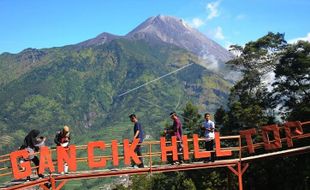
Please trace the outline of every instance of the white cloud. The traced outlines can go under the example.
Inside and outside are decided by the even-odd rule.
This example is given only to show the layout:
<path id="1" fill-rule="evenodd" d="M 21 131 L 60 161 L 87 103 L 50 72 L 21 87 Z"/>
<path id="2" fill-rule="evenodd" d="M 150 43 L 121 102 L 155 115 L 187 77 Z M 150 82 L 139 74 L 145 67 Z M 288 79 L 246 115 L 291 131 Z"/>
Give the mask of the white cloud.
<path id="1" fill-rule="evenodd" d="M 215 39 L 224 40 L 225 38 L 225 36 L 224 36 L 222 28 L 220 26 L 216 27 L 216 29 L 214 31 L 214 37 Z"/>
<path id="2" fill-rule="evenodd" d="M 240 14 L 236 16 L 236 20 L 242 20 L 246 18 L 247 17 L 243 14 Z"/>
<path id="3" fill-rule="evenodd" d="M 214 19 L 214 18 L 219 16 L 219 5 L 221 1 L 222 0 L 216 0 L 216 1 L 208 3 L 207 2 L 206 9 L 207 17 L 203 18 L 199 17 L 195 17 L 190 20 L 187 20 L 188 25 L 192 27 L 193 28 L 199 28 L 204 25 L 210 20 Z"/>
<path id="4" fill-rule="evenodd" d="M 209 54 L 205 54 L 202 56 L 202 60 L 203 60 L 200 64 L 206 68 L 213 71 L 217 71 L 215 72 L 219 71 L 219 65 L 218 61 L 214 55 Z"/>
<path id="5" fill-rule="evenodd" d="M 190 26 L 194 28 L 198 28 L 205 24 L 205 22 L 201 19 L 197 17 L 196 17 L 192 19 L 189 23 Z"/>
<path id="6" fill-rule="evenodd" d="M 301 40 L 303 41 L 307 41 L 310 42 L 310 32 L 306 35 L 308 36 L 296 38 L 294 39 L 288 40 L 288 43 L 292 43 L 290 44 L 295 43 Z"/>
<path id="7" fill-rule="evenodd" d="M 218 7 L 219 9 L 220 0 L 216 1 L 215 1 L 207 4 L 206 8 L 209 14 L 208 15 L 207 19 L 210 20 L 214 18 L 219 16 L 219 12 Z"/>

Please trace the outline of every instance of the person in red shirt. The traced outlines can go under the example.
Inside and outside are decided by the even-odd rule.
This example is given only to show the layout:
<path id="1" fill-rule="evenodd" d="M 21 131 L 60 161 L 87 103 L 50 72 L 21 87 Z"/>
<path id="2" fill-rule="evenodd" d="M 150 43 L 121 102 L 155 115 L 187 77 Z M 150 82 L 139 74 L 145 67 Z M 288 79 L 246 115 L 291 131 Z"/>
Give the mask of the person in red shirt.
<path id="1" fill-rule="evenodd" d="M 174 162 L 174 163 L 181 164 L 183 163 L 183 156 L 180 154 L 183 152 L 182 135 L 182 124 L 176 113 L 177 112 L 171 112 L 170 115 L 170 117 L 173 121 L 172 129 L 173 129 L 174 136 L 178 137 L 177 138 L 178 156 L 178 162 Z"/>

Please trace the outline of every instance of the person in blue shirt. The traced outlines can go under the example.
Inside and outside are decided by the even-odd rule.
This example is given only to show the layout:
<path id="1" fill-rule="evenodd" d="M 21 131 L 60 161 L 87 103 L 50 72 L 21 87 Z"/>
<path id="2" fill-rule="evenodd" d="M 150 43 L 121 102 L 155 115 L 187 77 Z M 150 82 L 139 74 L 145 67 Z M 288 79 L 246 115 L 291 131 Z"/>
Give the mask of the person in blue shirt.
<path id="1" fill-rule="evenodd" d="M 144 133 L 141 125 L 138 121 L 137 116 L 135 114 L 131 114 L 129 117 L 132 123 L 133 121 L 134 125 L 134 135 L 133 139 L 139 138 L 139 143 L 142 143 L 144 138 Z M 141 145 L 140 144 L 138 145 L 137 146 L 135 150 L 136 154 L 138 155 L 141 162 L 142 163 L 137 166 L 140 168 L 144 168 L 143 160 L 142 155 L 141 149 Z"/>
<path id="2" fill-rule="evenodd" d="M 215 126 L 214 122 L 210 120 L 211 116 L 210 113 L 205 113 L 204 117 L 205 119 L 205 120 L 202 125 L 202 130 L 204 131 L 205 141 L 205 149 L 208 151 L 213 151 L 214 141 L 214 134 Z M 206 159 L 204 162 L 208 162 L 209 161 L 214 162 L 215 158 L 215 152 L 211 152 L 211 158 Z"/>

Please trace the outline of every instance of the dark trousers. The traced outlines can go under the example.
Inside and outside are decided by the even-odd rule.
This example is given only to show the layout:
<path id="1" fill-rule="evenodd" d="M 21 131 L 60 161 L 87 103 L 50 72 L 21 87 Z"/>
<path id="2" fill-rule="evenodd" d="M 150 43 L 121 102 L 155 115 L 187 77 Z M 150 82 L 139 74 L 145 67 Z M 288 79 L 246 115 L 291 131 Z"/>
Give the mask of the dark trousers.
<path id="1" fill-rule="evenodd" d="M 34 158 L 30 160 L 36 165 L 34 166 L 39 166 L 39 160 L 37 156 L 34 156 Z"/>
<path id="2" fill-rule="evenodd" d="M 177 142 L 177 147 L 178 161 L 182 163 L 183 161 L 183 146 L 181 142 Z M 174 161 L 173 158 L 172 152 L 169 152 L 167 156 L 167 162 L 168 164 L 172 164 L 176 162 Z M 169 142 L 170 143 L 166 143 L 166 146 L 171 146 L 171 143 Z"/>
<path id="3" fill-rule="evenodd" d="M 34 156 L 31 160 L 35 165 L 37 168 L 36 168 L 38 176 L 40 177 L 44 177 L 44 175 L 40 174 L 39 173 L 39 167 L 38 169 L 40 161 L 39 160 L 37 156 Z M 30 179 L 30 176 L 28 176 L 27 179 Z"/>
<path id="4" fill-rule="evenodd" d="M 206 141 L 205 144 L 205 149 L 208 151 L 212 151 L 213 149 L 214 144 L 214 140 L 209 140 L 211 141 Z M 214 162 L 215 158 L 215 152 L 211 152 L 211 158 L 207 158 L 206 160 Z"/>
<path id="5" fill-rule="evenodd" d="M 40 162 L 37 156 L 34 156 L 34 158 L 30 160 L 35 164 L 36 167 L 39 167 L 39 164 Z M 47 183 L 44 183 L 45 186 L 49 189 L 50 189 L 51 185 L 48 181 Z M 39 168 L 37 168 L 37 172 L 38 176 L 44 178 L 44 175 L 43 174 L 39 174 Z"/>
<path id="6" fill-rule="evenodd" d="M 168 153 L 167 154 L 167 163 L 169 164 L 173 164 L 174 160 L 173 162 L 173 157 L 171 152 L 170 152 Z M 170 138 L 165 140 L 168 142 L 166 142 L 166 146 L 171 146 L 171 139 Z"/>
<path id="7" fill-rule="evenodd" d="M 137 145 L 136 150 L 135 148 L 135 153 L 138 155 L 141 162 L 138 166 L 139 168 L 143 168 L 144 167 L 143 160 L 142 156 L 141 145 Z"/>
<path id="8" fill-rule="evenodd" d="M 34 158 L 30 160 L 35 164 L 35 165 L 37 168 L 37 173 L 39 177 L 44 177 L 44 175 L 43 174 L 39 174 L 39 167 L 38 169 L 40 161 L 39 160 L 37 156 L 34 156 Z"/>

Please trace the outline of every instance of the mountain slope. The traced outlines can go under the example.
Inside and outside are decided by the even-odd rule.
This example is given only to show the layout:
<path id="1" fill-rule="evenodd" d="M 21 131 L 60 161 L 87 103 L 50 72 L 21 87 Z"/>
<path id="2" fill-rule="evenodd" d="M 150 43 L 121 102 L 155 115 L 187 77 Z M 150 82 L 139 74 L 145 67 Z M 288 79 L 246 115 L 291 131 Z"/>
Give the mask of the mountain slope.
<path id="1" fill-rule="evenodd" d="M 164 16 L 160 15 L 148 19 L 126 35 L 127 38 L 142 39 L 147 41 L 153 43 L 160 41 L 175 45 L 181 48 L 183 48 L 199 56 L 214 56 L 218 60 L 223 63 L 224 63 L 231 59 L 232 55 L 225 49 L 215 42 L 208 38 L 204 35 L 198 31 L 190 27 L 181 19 L 169 16 Z"/>
<path id="2" fill-rule="evenodd" d="M 0 141 L 5 137 L 6 141 L 0 146 L 0 152 L 14 149 L 19 146 L 25 134 L 31 129 L 40 129 L 46 134 L 52 134 L 65 123 L 72 126 L 74 133 L 81 136 L 76 136 L 78 143 L 86 142 L 90 136 L 94 139 L 111 138 L 120 139 L 130 137 L 131 131 L 131 124 L 128 120 L 128 114 L 134 112 L 139 116 L 147 132 L 154 138 L 158 138 L 159 132 L 165 124 L 171 122 L 167 115 L 172 110 L 180 112 L 188 101 L 192 101 L 202 112 L 206 111 L 213 112 L 221 105 L 226 103 L 229 89 L 232 84 L 229 80 L 224 80 L 222 74 L 202 67 L 204 61 L 196 56 L 207 46 L 208 55 L 222 61 L 228 59 L 230 55 L 227 51 L 181 21 L 173 17 L 158 16 L 150 18 L 125 36 L 118 36 L 107 33 L 103 33 L 92 39 L 73 45 L 55 48 L 35 49 L 27 49 L 17 54 L 4 53 L 0 55 Z M 190 64 L 191 65 L 175 73 L 170 73 Z M 157 79 L 169 73 L 166 77 Z"/>
<path id="3" fill-rule="evenodd" d="M 152 39 L 151 33 L 147 34 L 148 38 L 136 38 L 136 33 L 140 34 L 141 26 L 126 36 L 116 36 L 112 34 L 103 33 L 93 39 L 87 40 L 78 44 L 55 48 L 38 49 L 27 49 L 17 54 L 4 53 L 0 55 L 0 155 L 15 150 L 20 146 L 26 134 L 32 129 L 39 129 L 43 135 L 48 136 L 47 144 L 52 146 L 55 132 L 65 124 L 70 126 L 72 133 L 72 144 L 85 144 L 90 141 L 103 140 L 107 142 L 113 139 L 121 140 L 125 138 L 132 139 L 132 124 L 128 118 L 128 114 L 133 113 L 137 114 L 150 140 L 159 138 L 162 128 L 171 123 L 168 113 L 174 111 L 180 114 L 188 100 L 198 105 L 201 112 L 207 111 L 212 112 L 221 105 L 226 104 L 229 89 L 232 85 L 231 81 L 225 79 L 218 73 L 202 67 L 201 59 L 181 45 L 187 44 L 168 43 L 155 35 Z"/>
<path id="4" fill-rule="evenodd" d="M 0 86 L 9 82 L 17 78 L 23 74 L 31 70 L 38 65 L 38 62 L 44 64 L 44 62 L 42 59 L 46 56 L 46 52 L 43 50 L 32 49 L 28 48 L 30 49 L 26 49 L 20 53 L 15 55 L 15 54 L 4 53 L 0 55 Z"/>
<path id="5" fill-rule="evenodd" d="M 233 55 L 224 48 L 212 40 L 207 37 L 203 34 L 187 25 L 183 20 L 170 16 L 164 16 L 160 15 L 158 16 L 149 18 L 134 29 L 125 36 L 118 36 L 107 33 L 103 33 L 94 38 L 75 45 L 77 48 L 83 47 L 87 47 L 99 45 L 109 42 L 112 40 L 117 39 L 124 38 L 134 40 L 143 40 L 151 44 L 158 43 L 167 43 L 188 50 L 202 59 L 201 65 L 218 73 L 226 77 L 231 70 L 224 64 L 228 61 L 233 58 Z"/>
<path id="6" fill-rule="evenodd" d="M 78 46 L 80 48 L 93 46 L 102 45 L 106 43 L 108 43 L 113 40 L 115 39 L 119 39 L 124 37 L 120 36 L 104 32 L 92 39 L 87 40 L 77 44 L 75 45 Z"/>
<path id="7" fill-rule="evenodd" d="M 138 114 L 145 127 L 146 132 L 154 137 L 158 138 L 158 132 L 165 122 L 170 122 L 167 114 L 172 110 L 181 111 L 188 100 L 200 105 L 201 110 L 215 111 L 215 108 L 225 103 L 227 98 L 227 94 L 231 83 L 224 80 L 216 74 L 196 64 L 197 58 L 186 50 L 165 44 L 150 45 L 148 42 L 120 39 L 101 45 L 79 50 L 67 48 L 46 50 L 47 55 L 50 55 L 49 59 L 45 58 L 43 62 L 38 61 L 38 66 L 4 85 L 0 94 L 0 134 L 6 134 L 15 139 L 4 144 L 6 151 L 15 147 L 21 142 L 26 132 L 34 128 L 39 129 L 46 134 L 52 134 L 64 124 L 71 125 L 75 134 L 84 134 L 88 130 L 88 136 L 92 134 L 92 139 L 120 139 L 131 136 L 131 125 L 128 119 L 128 114 L 134 112 Z M 176 73 L 122 96 L 118 95 L 155 79 L 190 63 L 194 64 Z M 87 141 L 87 136 L 81 136 L 78 141 L 73 140 L 73 144 Z M 106 133 L 113 128 L 119 129 L 114 134 Z"/>

